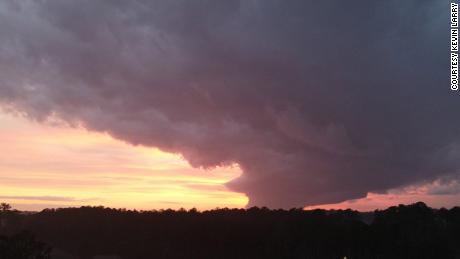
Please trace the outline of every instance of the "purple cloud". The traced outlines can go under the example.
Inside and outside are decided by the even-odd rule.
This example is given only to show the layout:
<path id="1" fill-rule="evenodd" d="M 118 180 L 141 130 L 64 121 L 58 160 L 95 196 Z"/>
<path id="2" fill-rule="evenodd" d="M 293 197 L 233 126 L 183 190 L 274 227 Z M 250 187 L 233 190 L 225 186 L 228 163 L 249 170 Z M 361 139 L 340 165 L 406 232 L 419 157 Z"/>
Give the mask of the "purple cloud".
<path id="1" fill-rule="evenodd" d="M 459 145 L 460 122 L 457 118 L 460 105 L 458 97 L 449 87 L 448 1 L 358 1 L 353 3 L 340 1 L 210 1 L 9 1 L 0 4 L 0 103 L 22 112 L 32 119 L 43 120 L 52 115 L 95 131 L 107 132 L 114 137 L 136 145 L 154 146 L 169 152 L 181 153 L 194 167 L 208 167 L 238 163 L 244 174 L 227 184 L 232 190 L 246 193 L 250 199 L 249 206 L 289 207 L 331 203 L 363 197 L 370 191 L 377 192 L 457 174 L 460 168 Z"/>

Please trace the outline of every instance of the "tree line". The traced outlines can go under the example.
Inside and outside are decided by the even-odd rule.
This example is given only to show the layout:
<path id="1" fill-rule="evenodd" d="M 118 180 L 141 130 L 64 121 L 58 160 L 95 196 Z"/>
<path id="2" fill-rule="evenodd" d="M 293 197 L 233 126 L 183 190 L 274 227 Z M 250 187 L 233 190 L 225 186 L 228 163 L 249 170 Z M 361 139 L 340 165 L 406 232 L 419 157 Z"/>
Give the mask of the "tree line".
<path id="1" fill-rule="evenodd" d="M 21 239 L 15 235 L 26 232 L 36 237 L 37 241 L 27 237 L 32 247 L 42 248 L 45 256 L 50 246 L 66 251 L 81 258 L 91 258 L 95 255 L 107 254 L 118 255 L 123 258 L 332 258 L 460 258 L 460 208 L 444 209 L 433 209 L 420 202 L 410 205 L 401 205 L 368 213 L 349 210 L 304 210 L 300 209 L 282 210 L 271 210 L 266 208 L 232 209 L 218 209 L 200 212 L 195 209 L 182 210 L 140 211 L 99 207 L 89 207 L 54 209 L 46 209 L 37 213 L 24 213 L 8 209 L 0 211 L 3 226 L 0 230 L 3 236 L 0 240 L 0 251 L 9 244 L 2 239 Z M 23 257 L 27 258 L 48 258 L 46 257 Z"/>

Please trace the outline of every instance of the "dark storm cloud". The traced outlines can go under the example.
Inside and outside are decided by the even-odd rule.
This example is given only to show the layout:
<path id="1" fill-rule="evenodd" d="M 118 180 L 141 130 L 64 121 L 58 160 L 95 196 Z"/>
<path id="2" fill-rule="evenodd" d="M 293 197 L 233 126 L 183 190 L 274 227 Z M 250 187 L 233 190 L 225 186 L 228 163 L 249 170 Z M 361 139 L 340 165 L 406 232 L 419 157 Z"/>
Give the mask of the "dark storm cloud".
<path id="1" fill-rule="evenodd" d="M 30 118 L 42 120 L 53 114 L 73 123 L 80 123 L 90 130 L 103 131 L 130 143 L 158 147 L 165 151 L 181 153 L 193 166 L 209 167 L 238 163 L 244 171 L 243 175 L 228 184 L 231 189 L 246 193 L 250 199 L 249 205 L 266 205 L 272 207 L 287 207 L 331 203 L 363 197 L 369 191 L 377 192 L 425 181 L 432 181 L 459 172 L 460 145 L 459 96 L 449 90 L 449 3 L 445 1 L 286 1 L 277 0 L 250 1 L 42 1 L 3 1 L 0 5 L 0 99 L 3 105 L 26 113 Z"/>

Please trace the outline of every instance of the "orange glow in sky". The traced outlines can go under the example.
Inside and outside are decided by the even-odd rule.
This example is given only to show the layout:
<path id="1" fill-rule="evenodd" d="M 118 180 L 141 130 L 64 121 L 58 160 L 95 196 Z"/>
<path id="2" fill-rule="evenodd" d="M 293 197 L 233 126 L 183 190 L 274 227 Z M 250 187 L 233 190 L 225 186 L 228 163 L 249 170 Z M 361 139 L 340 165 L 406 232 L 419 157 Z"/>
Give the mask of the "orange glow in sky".
<path id="1" fill-rule="evenodd" d="M 244 207 L 248 198 L 243 194 L 232 192 L 225 187 L 225 183 L 241 174 L 238 166 L 217 168 L 210 170 L 192 168 L 180 155 L 166 153 L 154 148 L 135 146 L 116 140 L 105 134 L 89 132 L 84 129 L 77 129 L 64 126 L 37 123 L 0 112 L 0 140 L 1 146 L 0 167 L 0 201 L 11 203 L 14 208 L 24 210 L 39 210 L 44 208 L 89 205 L 101 205 L 111 207 L 135 209 L 188 208 L 209 209 L 217 207 Z"/>
<path id="2" fill-rule="evenodd" d="M 238 166 L 215 168 L 211 170 L 192 168 L 180 155 L 162 152 L 158 149 L 131 145 L 115 139 L 106 134 L 90 132 L 82 128 L 72 128 L 56 122 L 41 123 L 33 122 L 23 118 L 0 112 L 0 201 L 12 204 L 14 208 L 22 210 L 40 210 L 44 208 L 71 207 L 87 205 L 134 209 L 197 208 L 201 210 L 219 207 L 244 207 L 248 201 L 246 195 L 230 191 L 225 187 L 225 183 L 239 176 L 242 172 Z M 406 204 L 422 201 L 433 207 L 451 207 L 457 205 L 460 199 L 460 195 L 427 195 L 424 186 L 410 190 L 391 191 L 386 194 L 369 193 L 365 198 L 334 204 L 306 207 L 306 209 L 322 208 L 329 209 L 344 209 L 349 208 L 365 211 L 384 208 L 402 203 Z"/>

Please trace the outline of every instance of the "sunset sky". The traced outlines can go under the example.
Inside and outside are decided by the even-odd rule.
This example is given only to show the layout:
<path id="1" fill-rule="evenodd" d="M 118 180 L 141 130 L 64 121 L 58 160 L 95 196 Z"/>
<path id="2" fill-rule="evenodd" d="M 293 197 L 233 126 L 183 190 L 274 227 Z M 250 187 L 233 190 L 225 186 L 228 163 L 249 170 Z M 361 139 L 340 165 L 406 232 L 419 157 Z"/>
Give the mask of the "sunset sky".
<path id="1" fill-rule="evenodd" d="M 180 155 L 161 152 L 157 149 L 130 145 L 112 138 L 106 134 L 89 132 L 81 128 L 71 128 L 61 125 L 39 124 L 1 112 L 0 117 L 0 138 L 2 153 L 0 160 L 0 200 L 11 203 L 16 209 L 33 210 L 54 207 L 62 207 L 88 205 L 100 205 L 135 209 L 190 208 L 210 209 L 217 207 L 244 207 L 248 200 L 244 194 L 230 192 L 223 184 L 241 174 L 238 167 L 219 167 L 208 170 L 202 169 L 193 169 Z"/>
<path id="2" fill-rule="evenodd" d="M 375 1 L 337 2 L 258 0 L 216 2 L 211 0 L 189 1 L 18 1 L 0 1 L 0 201 L 10 202 L 17 209 L 37 210 L 49 207 L 96 205 L 142 209 L 266 206 L 273 208 L 307 207 L 373 209 L 421 200 L 434 207 L 460 205 L 460 102 L 458 93 L 449 89 L 448 1 Z"/>
<path id="3" fill-rule="evenodd" d="M 27 210 L 38 210 L 49 208 L 90 205 L 146 210 L 172 208 L 197 208 L 201 210 L 223 207 L 244 207 L 248 200 L 245 194 L 230 191 L 225 187 L 225 183 L 239 176 L 241 172 L 237 165 L 210 169 L 192 168 L 180 155 L 162 152 L 157 149 L 140 146 L 134 146 L 112 138 L 108 134 L 89 132 L 82 128 L 72 128 L 62 122 L 53 121 L 44 123 L 37 123 L 2 111 L 0 115 L 0 138 L 2 153 L 0 160 L 0 200 L 12 204 L 16 209 Z M 449 207 L 457 205 L 460 195 L 427 195 L 427 188 L 432 186 L 420 186 L 415 188 L 396 191 L 386 194 L 370 194 L 365 198 L 341 203 L 307 207 L 307 209 L 320 208 L 352 208 L 365 211 L 383 208 L 399 203 L 411 203 L 422 200 L 433 206 L 440 207 Z"/>

